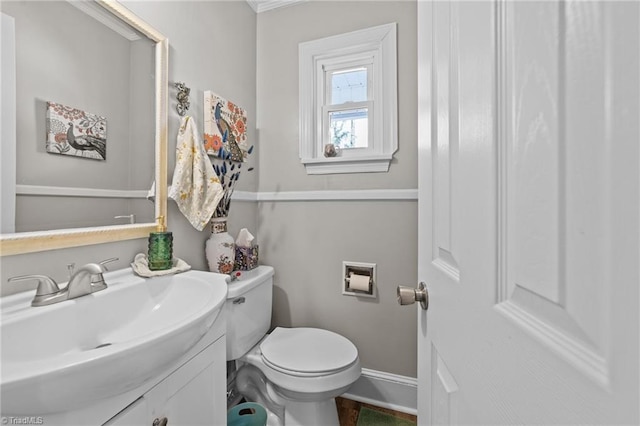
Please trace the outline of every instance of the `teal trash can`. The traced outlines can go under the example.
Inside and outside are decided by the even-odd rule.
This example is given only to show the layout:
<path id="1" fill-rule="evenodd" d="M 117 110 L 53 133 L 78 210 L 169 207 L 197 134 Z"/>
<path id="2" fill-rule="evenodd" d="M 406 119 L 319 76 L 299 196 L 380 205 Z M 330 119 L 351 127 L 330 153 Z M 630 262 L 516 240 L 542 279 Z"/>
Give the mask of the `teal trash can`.
<path id="1" fill-rule="evenodd" d="M 227 414 L 227 426 L 265 426 L 267 422 L 267 414 L 266 409 L 259 404 L 251 402 L 246 402 L 237 405 L 229 410 Z"/>

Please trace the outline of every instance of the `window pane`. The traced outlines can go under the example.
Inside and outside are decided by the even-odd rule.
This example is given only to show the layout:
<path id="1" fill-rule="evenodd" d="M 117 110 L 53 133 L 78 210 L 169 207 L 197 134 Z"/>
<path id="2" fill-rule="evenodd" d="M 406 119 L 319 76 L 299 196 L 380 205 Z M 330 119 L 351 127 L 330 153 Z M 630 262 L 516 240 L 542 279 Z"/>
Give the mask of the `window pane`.
<path id="1" fill-rule="evenodd" d="M 331 104 L 336 105 L 348 102 L 367 101 L 367 69 L 362 67 L 345 70 L 335 71 L 331 73 Z"/>
<path id="2" fill-rule="evenodd" d="M 329 112 L 330 122 L 330 137 L 333 144 L 342 149 L 355 148 L 366 148 L 368 145 L 368 112 L 367 108 Z"/>

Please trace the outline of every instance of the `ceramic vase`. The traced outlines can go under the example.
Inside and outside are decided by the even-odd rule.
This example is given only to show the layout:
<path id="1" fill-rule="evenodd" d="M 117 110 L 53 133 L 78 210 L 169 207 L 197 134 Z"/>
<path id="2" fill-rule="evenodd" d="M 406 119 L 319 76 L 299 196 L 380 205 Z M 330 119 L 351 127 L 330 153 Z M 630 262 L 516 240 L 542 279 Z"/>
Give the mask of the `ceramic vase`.
<path id="1" fill-rule="evenodd" d="M 230 274 L 233 272 L 235 256 L 235 246 L 233 237 L 227 231 L 227 217 L 215 217 L 211 219 L 211 235 L 206 242 L 205 252 L 210 272 L 216 272 L 226 274 Z"/>

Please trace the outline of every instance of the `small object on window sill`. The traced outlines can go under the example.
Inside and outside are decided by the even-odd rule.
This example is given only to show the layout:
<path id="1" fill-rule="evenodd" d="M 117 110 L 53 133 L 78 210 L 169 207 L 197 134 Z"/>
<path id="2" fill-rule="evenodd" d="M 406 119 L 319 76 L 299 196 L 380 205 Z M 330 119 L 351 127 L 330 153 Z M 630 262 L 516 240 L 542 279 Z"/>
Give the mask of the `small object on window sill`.
<path id="1" fill-rule="evenodd" d="M 324 146 L 324 156 L 328 158 L 338 156 L 339 151 L 334 144 L 330 143 Z"/>

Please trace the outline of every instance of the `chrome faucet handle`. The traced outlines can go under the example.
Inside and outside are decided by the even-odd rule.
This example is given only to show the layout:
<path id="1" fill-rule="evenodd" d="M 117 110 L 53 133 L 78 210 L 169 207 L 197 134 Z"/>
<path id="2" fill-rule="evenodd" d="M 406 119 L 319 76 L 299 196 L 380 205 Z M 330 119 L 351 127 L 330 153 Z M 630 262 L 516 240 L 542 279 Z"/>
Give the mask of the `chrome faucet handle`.
<path id="1" fill-rule="evenodd" d="M 97 263 L 88 263 L 77 269 L 71 277 L 67 286 L 67 298 L 72 299 L 105 289 L 107 286 L 103 278 L 102 274 L 104 270 L 104 266 Z"/>
<path id="2" fill-rule="evenodd" d="M 104 279 L 103 273 L 108 271 L 106 264 L 119 260 L 119 257 L 114 257 L 98 262 L 98 264 L 102 270 L 102 273 L 96 274 L 91 277 L 91 285 L 94 292 L 102 290 L 107 288 L 107 285 Z"/>
<path id="3" fill-rule="evenodd" d="M 114 257 L 98 262 L 100 266 L 101 265 L 105 272 L 109 270 L 108 269 L 106 266 L 106 264 L 117 261 L 120 259 L 117 257 Z"/>
<path id="4" fill-rule="evenodd" d="M 53 294 L 60 291 L 58 284 L 51 278 L 47 276 L 43 275 L 29 274 L 31 275 L 24 275 L 12 277 L 8 279 L 9 282 L 18 281 L 38 280 L 38 286 L 36 292 L 36 296 Z"/>
<path id="5" fill-rule="evenodd" d="M 98 262 L 98 266 L 101 268 L 101 273 L 95 274 L 91 276 L 91 284 L 92 292 L 94 292 L 106 289 L 108 287 L 104 279 L 103 273 L 108 271 L 106 264 L 119 260 L 118 256 L 112 258 L 106 259 L 102 261 Z"/>
<path id="6" fill-rule="evenodd" d="M 64 297 L 63 291 L 61 291 L 57 283 L 50 277 L 43 275 L 30 274 L 32 275 L 24 275 L 12 277 L 8 279 L 9 282 L 18 281 L 38 280 L 38 286 L 33 300 L 32 301 L 32 306 L 41 306 L 50 304 L 60 300 Z"/>

